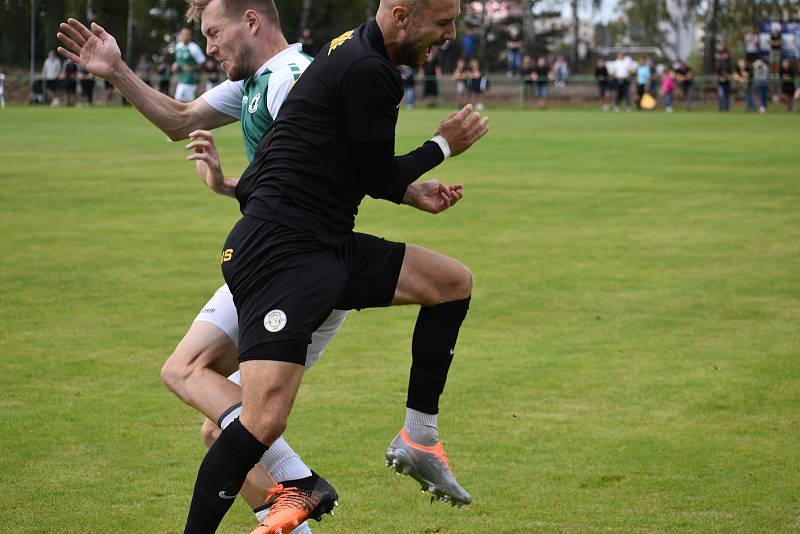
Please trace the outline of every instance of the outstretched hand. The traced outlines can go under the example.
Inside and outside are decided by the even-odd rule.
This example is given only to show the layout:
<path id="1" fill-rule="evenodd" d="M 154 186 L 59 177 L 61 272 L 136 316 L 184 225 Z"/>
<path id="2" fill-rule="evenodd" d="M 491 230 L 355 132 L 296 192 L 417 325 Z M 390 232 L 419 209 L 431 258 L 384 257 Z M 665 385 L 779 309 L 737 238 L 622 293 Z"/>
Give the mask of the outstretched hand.
<path id="1" fill-rule="evenodd" d="M 451 112 L 440 124 L 437 134 L 445 138 L 449 144 L 451 156 L 457 156 L 465 151 L 488 132 L 488 127 L 489 117 L 481 117 L 479 112 L 473 112 L 473 106 L 470 103 L 458 111 Z"/>
<path id="2" fill-rule="evenodd" d="M 203 182 L 211 189 L 219 194 L 233 196 L 238 180 L 225 178 L 221 166 L 212 133 L 205 130 L 196 130 L 189 134 L 191 141 L 185 148 L 194 151 L 187 158 L 187 160 L 196 162 L 196 171 Z"/>
<path id="3" fill-rule="evenodd" d="M 59 25 L 61 31 L 57 33 L 57 37 L 64 46 L 58 47 L 59 53 L 65 57 L 70 59 L 93 74 L 106 79 L 112 79 L 115 72 L 122 62 L 120 50 L 114 37 L 96 23 L 91 23 L 91 30 L 76 19 L 71 18 L 66 22 Z"/>
<path id="4" fill-rule="evenodd" d="M 456 204 L 463 196 L 463 188 L 462 184 L 447 185 L 435 179 L 424 182 L 409 185 L 404 196 L 402 203 L 433 214 L 438 214 Z"/>

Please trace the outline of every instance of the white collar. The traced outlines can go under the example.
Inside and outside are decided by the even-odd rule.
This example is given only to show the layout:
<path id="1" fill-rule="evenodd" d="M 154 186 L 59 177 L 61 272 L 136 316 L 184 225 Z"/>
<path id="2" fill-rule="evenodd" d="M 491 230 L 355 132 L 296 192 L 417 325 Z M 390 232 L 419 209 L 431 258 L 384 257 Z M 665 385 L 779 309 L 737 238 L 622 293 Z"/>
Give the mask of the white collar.
<path id="1" fill-rule="evenodd" d="M 256 77 L 262 74 L 267 69 L 272 71 L 285 64 L 285 57 L 293 53 L 300 52 L 302 51 L 302 45 L 299 43 L 295 43 L 290 45 L 285 49 L 275 55 L 267 61 L 258 69 L 254 75 Z"/>

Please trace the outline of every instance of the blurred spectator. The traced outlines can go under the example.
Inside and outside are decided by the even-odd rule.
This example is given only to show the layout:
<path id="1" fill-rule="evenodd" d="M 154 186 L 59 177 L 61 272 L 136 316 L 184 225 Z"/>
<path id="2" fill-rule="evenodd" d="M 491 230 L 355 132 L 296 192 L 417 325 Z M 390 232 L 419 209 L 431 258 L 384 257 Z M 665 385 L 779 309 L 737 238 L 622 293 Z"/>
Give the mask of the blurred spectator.
<path id="1" fill-rule="evenodd" d="M 65 100 L 66 106 L 74 106 L 76 102 L 77 81 L 78 69 L 78 65 L 70 59 L 66 59 L 62 65 L 60 76 L 66 96 Z"/>
<path id="2" fill-rule="evenodd" d="M 635 69 L 635 65 L 631 57 L 619 52 L 616 59 L 612 64 L 610 69 L 615 83 L 616 95 L 614 111 L 619 112 L 622 101 L 625 100 L 626 104 L 626 111 L 631 111 L 632 104 L 630 90 L 630 78 Z"/>
<path id="3" fill-rule="evenodd" d="M 730 53 L 725 45 L 721 45 L 715 55 L 716 59 L 716 67 L 715 71 L 717 80 L 718 105 L 719 111 L 725 112 L 730 110 L 730 101 L 731 87 L 732 69 Z"/>
<path id="4" fill-rule="evenodd" d="M 404 65 L 400 67 L 400 73 L 403 85 L 406 108 L 409 110 L 413 109 L 415 105 L 415 76 L 413 68 Z"/>
<path id="5" fill-rule="evenodd" d="M 673 99 L 677 84 L 674 71 L 670 67 L 666 67 L 664 70 L 661 81 L 661 93 L 666 113 L 671 113 L 673 110 Z"/>
<path id="6" fill-rule="evenodd" d="M 81 92 L 88 107 L 93 105 L 94 90 L 96 82 L 92 73 L 82 67 L 79 67 L 78 76 L 79 82 L 80 80 Z"/>
<path id="7" fill-rule="evenodd" d="M 421 69 L 424 81 L 424 96 L 427 108 L 431 108 L 437 105 L 439 90 L 439 82 L 442 75 L 442 71 L 438 56 L 437 49 L 433 48 L 428 55 Z"/>
<path id="8" fill-rule="evenodd" d="M 467 75 L 466 66 L 466 62 L 462 57 L 456 61 L 456 66 L 452 75 L 452 80 L 456 81 L 456 97 L 457 101 L 456 105 L 459 109 L 465 105 L 467 97 L 467 86 L 466 79 Z"/>
<path id="9" fill-rule="evenodd" d="M 480 62 L 476 59 L 469 60 L 469 66 L 466 79 L 470 101 L 477 110 L 483 110 L 484 106 L 483 97 L 488 87 L 488 79 L 481 69 Z"/>
<path id="10" fill-rule="evenodd" d="M 478 33 L 478 29 L 473 27 L 467 27 L 464 35 L 462 38 L 462 57 L 467 61 L 471 60 L 475 56 L 480 38 Z"/>
<path id="11" fill-rule="evenodd" d="M 753 73 L 753 69 L 748 63 L 746 59 L 742 58 L 737 61 L 737 65 L 733 75 L 734 79 L 740 84 L 745 93 L 746 111 L 751 112 L 755 112 L 755 104 L 753 92 L 754 88 Z"/>
<path id="12" fill-rule="evenodd" d="M 0 108 L 5 108 L 6 104 L 4 94 L 4 84 L 6 77 L 6 76 L 2 71 L 2 67 L 0 67 Z"/>
<path id="13" fill-rule="evenodd" d="M 759 59 L 753 63 L 753 82 L 759 98 L 759 113 L 765 113 L 768 105 L 768 87 L 769 67 L 763 60 Z"/>
<path id="14" fill-rule="evenodd" d="M 511 32 L 506 44 L 507 52 L 507 77 L 515 77 L 520 71 L 522 67 L 522 52 L 523 42 L 519 35 L 518 29 L 514 28 Z"/>
<path id="15" fill-rule="evenodd" d="M 570 74 L 568 65 L 563 55 L 559 55 L 553 65 L 551 69 L 554 75 L 555 83 L 555 87 L 563 87 L 565 86 Z"/>
<path id="16" fill-rule="evenodd" d="M 760 58 L 759 45 L 759 35 L 751 28 L 749 28 L 744 37 L 746 59 L 747 63 L 751 63 Z"/>
<path id="17" fill-rule="evenodd" d="M 110 81 L 104 79 L 104 88 L 105 92 L 104 99 L 104 105 L 109 106 L 113 103 L 115 87 Z"/>
<path id="18" fill-rule="evenodd" d="M 782 47 L 783 41 L 781 33 L 781 28 L 780 24 L 773 24 L 772 27 L 769 42 L 770 48 L 769 63 L 770 73 L 775 74 L 779 73 L 782 54 Z"/>
<path id="19" fill-rule="evenodd" d="M 206 79 L 205 91 L 209 91 L 220 83 L 220 79 L 221 69 L 217 62 L 212 58 L 207 58 L 204 64 L 203 69 Z"/>
<path id="20" fill-rule="evenodd" d="M 157 72 L 159 84 L 159 91 L 166 95 L 170 95 L 171 75 L 171 69 L 170 65 L 166 60 L 162 58 L 157 68 Z"/>
<path id="21" fill-rule="evenodd" d="M 693 102 L 693 94 L 692 92 L 694 75 L 692 70 L 684 60 L 677 60 L 674 70 L 676 76 L 676 80 L 683 94 L 687 110 L 691 110 Z"/>
<path id="22" fill-rule="evenodd" d="M 311 32 L 310 28 L 306 27 L 301 32 L 300 36 L 298 37 L 298 41 L 302 46 L 302 51 L 307 55 L 313 57 L 316 55 L 314 44 L 314 39 Z"/>
<path id="23" fill-rule="evenodd" d="M 788 111 L 794 111 L 794 96 L 797 89 L 795 84 L 796 70 L 794 63 L 789 58 L 784 58 L 781 62 L 779 71 L 779 75 L 781 82 L 781 99 L 786 106 Z"/>
<path id="24" fill-rule="evenodd" d="M 523 59 L 520 71 L 520 75 L 522 82 L 523 98 L 525 107 L 528 107 L 535 94 L 534 90 L 535 68 L 532 58 L 526 54 Z"/>
<path id="25" fill-rule="evenodd" d="M 206 58 L 199 46 L 192 39 L 192 29 L 184 26 L 179 33 L 179 40 L 176 45 L 175 52 L 176 61 L 173 65 L 173 72 L 178 73 L 179 81 L 175 90 L 175 99 L 182 102 L 190 102 L 195 99 L 199 77 L 198 73 L 201 65 L 205 63 Z"/>
<path id="26" fill-rule="evenodd" d="M 660 79 L 661 70 L 657 66 L 655 62 L 651 57 L 646 57 L 646 64 L 650 70 L 650 79 L 649 84 L 647 90 L 651 95 L 657 95 L 660 85 Z"/>
<path id="27" fill-rule="evenodd" d="M 61 61 L 56 57 L 55 52 L 51 50 L 48 53 L 43 65 L 42 72 L 42 76 L 46 83 L 47 101 L 53 106 L 58 106 L 60 102 L 57 96 L 57 92 L 59 89 L 59 77 L 61 70 Z"/>
<path id="28" fill-rule="evenodd" d="M 598 91 L 602 106 L 603 111 L 606 112 L 609 110 L 609 98 L 608 94 L 611 88 L 610 76 L 606 65 L 605 58 L 597 58 L 595 70 L 595 76 L 598 86 Z"/>
<path id="29" fill-rule="evenodd" d="M 545 57 L 538 57 L 533 77 L 533 78 L 537 86 L 537 106 L 543 109 L 547 107 L 547 102 L 549 98 L 549 83 L 555 78 L 552 70 L 548 65 Z"/>
<path id="30" fill-rule="evenodd" d="M 135 71 L 137 75 L 142 81 L 149 86 L 152 86 L 151 78 L 153 71 L 153 66 L 145 54 L 141 54 L 138 61 Z"/>
<path id="31" fill-rule="evenodd" d="M 641 105 L 642 97 L 647 93 L 651 78 L 651 70 L 647 63 L 647 58 L 641 57 L 636 67 L 636 76 L 637 88 L 636 105 L 638 110 L 642 109 Z"/>

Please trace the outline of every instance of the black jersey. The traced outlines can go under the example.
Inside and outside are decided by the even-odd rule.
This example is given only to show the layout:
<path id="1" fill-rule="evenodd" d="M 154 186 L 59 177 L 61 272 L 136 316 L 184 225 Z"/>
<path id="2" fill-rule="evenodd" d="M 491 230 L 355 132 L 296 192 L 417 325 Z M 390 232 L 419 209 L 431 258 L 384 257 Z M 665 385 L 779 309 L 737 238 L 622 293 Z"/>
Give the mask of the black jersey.
<path id="1" fill-rule="evenodd" d="M 359 204 L 365 195 L 401 202 L 407 186 L 443 160 L 442 151 L 436 143 L 430 141 L 405 156 L 394 156 L 395 130 L 403 88 L 399 71 L 390 62 L 380 29 L 374 20 L 329 42 L 299 79 L 287 97 L 272 128 L 261 141 L 235 192 L 244 214 L 293 228 L 330 244 L 341 242 L 352 231 Z"/>

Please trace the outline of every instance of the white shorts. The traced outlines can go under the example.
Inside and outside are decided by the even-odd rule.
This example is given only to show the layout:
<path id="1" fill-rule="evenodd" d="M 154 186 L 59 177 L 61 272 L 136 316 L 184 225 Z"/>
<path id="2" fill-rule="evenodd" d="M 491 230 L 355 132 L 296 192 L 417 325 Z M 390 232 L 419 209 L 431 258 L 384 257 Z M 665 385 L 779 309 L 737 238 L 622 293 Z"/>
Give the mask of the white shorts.
<path id="1" fill-rule="evenodd" d="M 175 94 L 175 99 L 181 102 L 190 102 L 195 100 L 197 85 L 195 84 L 190 84 L 178 83 L 176 87 Z"/>
<path id="2" fill-rule="evenodd" d="M 238 337 L 239 333 L 237 313 L 230 290 L 226 284 L 220 287 L 196 317 L 194 321 L 201 321 L 210 323 L 216 326 L 226 334 L 238 348 Z M 320 358 L 331 339 L 342 327 L 348 312 L 344 310 L 333 310 L 327 319 L 312 334 L 311 342 L 308 346 L 305 366 L 307 370 Z M 238 370 L 236 376 L 238 381 Z"/>

